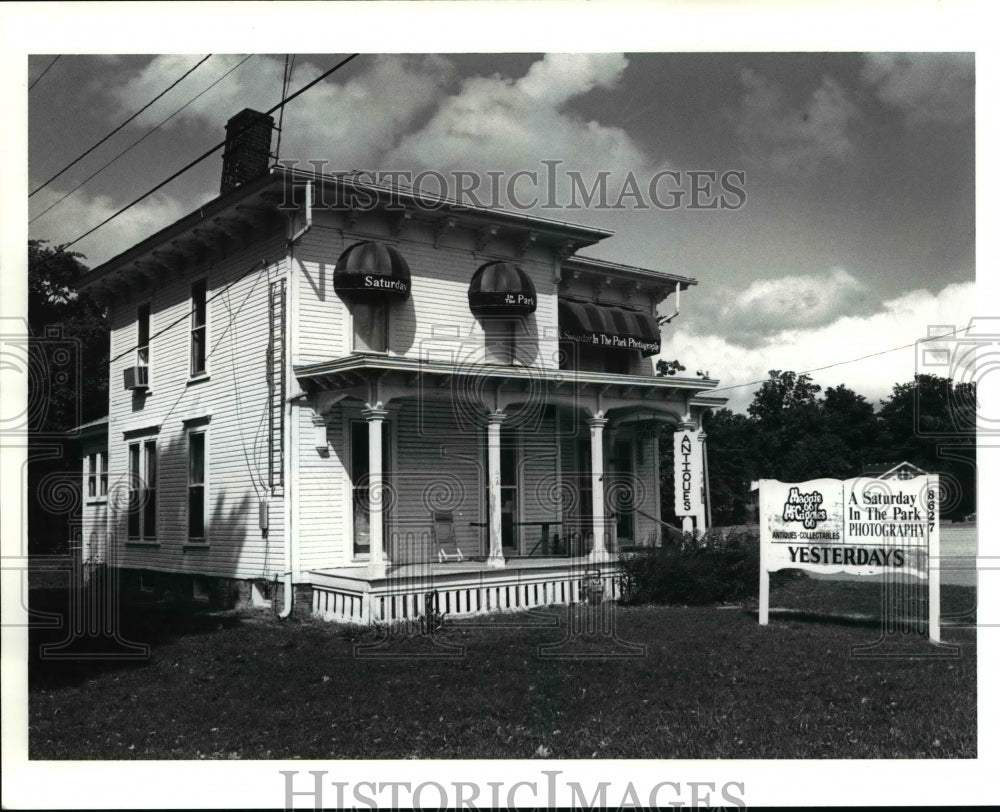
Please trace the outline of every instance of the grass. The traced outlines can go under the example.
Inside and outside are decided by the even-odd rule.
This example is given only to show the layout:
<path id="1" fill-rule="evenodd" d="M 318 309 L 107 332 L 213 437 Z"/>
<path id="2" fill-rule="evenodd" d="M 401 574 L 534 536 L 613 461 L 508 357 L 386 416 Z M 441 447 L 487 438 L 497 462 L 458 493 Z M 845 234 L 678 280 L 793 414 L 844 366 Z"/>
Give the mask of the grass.
<path id="1" fill-rule="evenodd" d="M 974 629 L 946 629 L 945 642 L 957 645 L 950 658 L 914 635 L 896 635 L 873 659 L 851 657 L 852 647 L 879 640 L 879 624 L 854 616 L 881 605 L 878 584 L 792 580 L 773 589 L 772 606 L 793 608 L 798 614 L 775 614 L 769 627 L 758 627 L 753 608 L 609 607 L 619 639 L 587 633 L 567 635 L 568 620 L 583 626 L 601 609 L 564 608 L 446 623 L 433 637 L 355 629 L 314 621 L 281 623 L 261 615 L 205 614 L 150 608 L 132 613 L 124 636 L 151 644 L 151 656 L 139 662 L 33 660 L 30 671 L 30 756 L 35 759 L 366 758 L 970 758 L 976 757 L 976 646 Z M 944 590 L 944 613 L 963 614 L 972 599 L 972 589 Z M 559 645 L 559 657 L 539 656 L 545 645 Z M 645 645 L 645 656 L 635 657 L 629 644 Z M 47 633 L 33 634 L 34 649 Z"/>

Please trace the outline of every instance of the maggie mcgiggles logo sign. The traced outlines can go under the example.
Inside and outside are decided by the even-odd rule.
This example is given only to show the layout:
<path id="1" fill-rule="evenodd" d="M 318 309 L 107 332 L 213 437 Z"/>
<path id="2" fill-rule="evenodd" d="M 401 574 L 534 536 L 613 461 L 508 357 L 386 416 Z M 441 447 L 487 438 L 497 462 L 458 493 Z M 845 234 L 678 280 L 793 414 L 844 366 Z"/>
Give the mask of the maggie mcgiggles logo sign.
<path id="1" fill-rule="evenodd" d="M 823 496 L 818 490 L 810 493 L 801 493 L 798 487 L 791 487 L 783 508 L 782 519 L 787 522 L 800 522 L 807 529 L 814 529 L 818 522 L 827 521 L 827 511 L 821 507 L 823 500 Z"/>

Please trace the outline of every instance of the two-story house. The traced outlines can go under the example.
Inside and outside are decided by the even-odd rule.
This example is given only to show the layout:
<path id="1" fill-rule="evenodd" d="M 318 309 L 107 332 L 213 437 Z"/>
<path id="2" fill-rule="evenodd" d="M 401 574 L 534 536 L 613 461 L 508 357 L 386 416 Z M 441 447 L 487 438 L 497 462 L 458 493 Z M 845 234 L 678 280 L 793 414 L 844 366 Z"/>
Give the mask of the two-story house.
<path id="1" fill-rule="evenodd" d="M 392 620 L 422 614 L 426 594 L 436 591 L 439 610 L 460 614 L 575 601 L 584 572 L 597 570 L 613 595 L 616 556 L 621 548 L 651 543 L 661 535 L 657 423 L 697 433 L 702 413 L 725 400 L 708 394 L 716 380 L 655 376 L 652 358 L 661 349 L 660 305 L 695 283 L 691 278 L 580 257 L 577 252 L 611 236 L 604 230 L 440 199 L 360 178 L 273 166 L 269 152 L 273 120 L 246 109 L 228 123 L 221 193 L 217 198 L 88 273 L 83 284 L 104 296 L 111 310 L 111 379 L 106 453 L 90 452 L 84 466 L 103 465 L 85 502 L 91 522 L 105 523 L 103 550 L 90 549 L 137 588 L 232 596 L 348 621 Z M 704 508 L 698 491 L 690 526 L 704 526 Z"/>

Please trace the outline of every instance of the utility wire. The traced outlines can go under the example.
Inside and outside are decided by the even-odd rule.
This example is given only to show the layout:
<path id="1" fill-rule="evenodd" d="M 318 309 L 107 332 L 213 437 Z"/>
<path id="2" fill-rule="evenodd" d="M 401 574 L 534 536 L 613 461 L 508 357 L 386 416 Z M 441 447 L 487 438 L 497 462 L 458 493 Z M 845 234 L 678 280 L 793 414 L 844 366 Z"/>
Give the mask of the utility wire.
<path id="1" fill-rule="evenodd" d="M 285 100 L 294 67 L 295 55 L 286 54 L 283 75 L 282 92 L 281 97 L 283 102 Z M 283 123 L 284 107 L 282 107 L 279 116 L 277 143 L 274 157 L 276 162 L 280 161 L 280 150 L 283 127 Z"/>
<path id="2" fill-rule="evenodd" d="M 220 290 L 206 299 L 206 305 L 217 298 L 228 292 L 231 287 L 251 274 L 256 271 L 262 270 L 262 264 L 266 267 L 268 260 L 264 259 L 255 263 Z M 183 313 L 175 320 L 149 337 L 148 342 L 162 335 L 185 320 L 190 318 L 194 312 L 193 304 L 192 309 Z M 109 361 L 109 365 L 133 352 L 141 345 L 137 344 L 120 353 Z"/>
<path id="3" fill-rule="evenodd" d="M 28 88 L 29 93 L 34 87 L 41 79 L 56 63 L 60 59 L 61 55 L 57 55 L 42 72 L 41 74 L 32 81 Z"/>
<path id="4" fill-rule="evenodd" d="M 151 189 L 73 240 L 60 247 L 64 249 L 77 243 L 159 190 L 225 146 L 228 141 L 224 140 L 201 155 L 186 165 L 169 177 Z M 286 99 L 266 111 L 265 115 L 269 115 L 294 99 L 360 55 L 356 53 L 348 57 L 301 88 Z M 241 133 L 246 131 L 250 127 L 244 127 Z"/>
<path id="5" fill-rule="evenodd" d="M 853 363 L 900 350 L 913 348 L 915 344 L 923 341 L 940 339 L 957 334 L 968 328 L 958 328 L 952 331 L 928 338 L 918 340 L 914 342 L 851 359 L 845 360 L 806 370 L 797 374 L 809 374 L 839 366 Z M 769 382 L 770 379 L 762 379 L 715 389 L 711 393 L 732 390 Z"/>
<path id="6" fill-rule="evenodd" d="M 208 54 L 173 83 L 121 124 L 68 164 L 29 194 L 29 199 L 44 188 L 118 132 L 148 108 L 192 73 L 213 55 Z"/>
<path id="7" fill-rule="evenodd" d="M 191 104 L 218 84 L 254 56 L 254 54 L 250 54 L 195 96 L 150 130 L 72 189 L 57 200 L 47 208 L 30 220 L 29 225 L 39 219 L 56 206 L 114 163 L 140 143 L 147 138 Z"/>

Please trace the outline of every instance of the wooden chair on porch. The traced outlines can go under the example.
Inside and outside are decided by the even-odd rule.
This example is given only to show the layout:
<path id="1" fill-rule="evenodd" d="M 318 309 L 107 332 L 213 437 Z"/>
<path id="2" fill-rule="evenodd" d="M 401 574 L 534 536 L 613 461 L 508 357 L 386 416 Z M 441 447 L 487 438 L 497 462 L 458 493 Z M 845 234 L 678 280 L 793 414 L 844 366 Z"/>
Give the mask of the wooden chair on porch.
<path id="1" fill-rule="evenodd" d="M 463 561 L 463 556 L 461 550 L 458 546 L 455 538 L 454 519 L 452 512 L 434 512 L 433 519 L 434 544 L 438 551 L 439 563 L 450 560 Z"/>

